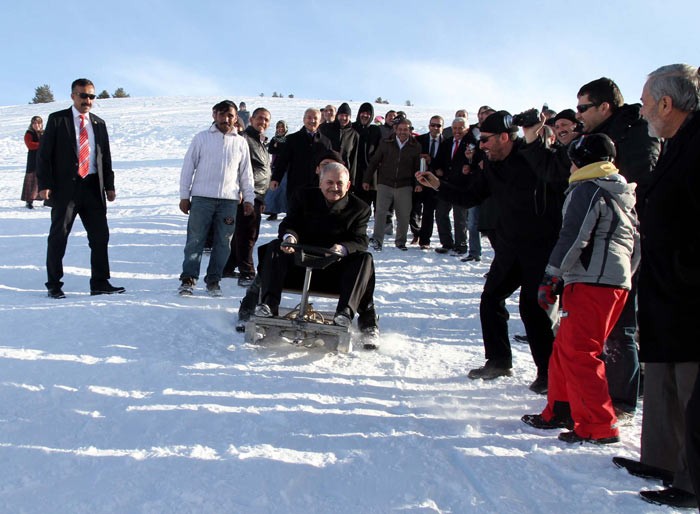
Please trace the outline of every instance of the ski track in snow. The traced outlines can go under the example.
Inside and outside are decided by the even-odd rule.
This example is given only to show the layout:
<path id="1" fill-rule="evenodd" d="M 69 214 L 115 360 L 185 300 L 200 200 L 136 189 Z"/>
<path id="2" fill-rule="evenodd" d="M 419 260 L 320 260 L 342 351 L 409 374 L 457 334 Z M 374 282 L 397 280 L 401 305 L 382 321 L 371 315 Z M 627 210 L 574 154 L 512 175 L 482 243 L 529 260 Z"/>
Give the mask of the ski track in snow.
<path id="1" fill-rule="evenodd" d="M 0 457 L 0 512 L 277 513 L 552 513 L 619 513 L 674 512 L 642 502 L 636 491 L 657 486 L 616 470 L 609 459 L 614 455 L 638 456 L 641 415 L 622 431 L 622 443 L 611 447 L 569 446 L 556 440 L 556 433 L 533 430 L 519 422 L 521 414 L 541 411 L 545 400 L 526 389 L 535 374 L 527 346 L 514 342 L 515 376 L 491 382 L 467 380 L 466 371 L 483 363 L 478 308 L 483 279 L 493 255 L 487 247 L 482 263 L 465 264 L 453 257 L 418 251 L 398 252 L 390 243 L 377 258 L 377 302 L 383 336 L 380 351 L 335 354 L 283 344 L 247 345 L 233 329 L 241 291 L 231 279 L 222 281 L 223 298 L 208 298 L 199 287 L 191 299 L 176 296 L 187 220 L 177 209 L 179 166 L 194 133 L 207 127 L 214 98 L 133 98 L 99 101 L 94 111 L 109 124 L 118 198 L 109 208 L 110 254 L 114 283 L 127 287 L 127 294 L 111 297 L 89 296 L 89 256 L 84 228 L 77 220 L 64 258 L 66 300 L 48 300 L 43 284 L 49 210 L 40 206 L 29 212 L 19 201 L 26 151 L 21 139 L 31 116 L 65 108 L 67 104 L 0 107 L 0 327 Z M 274 120 L 285 118 L 296 131 L 306 107 L 330 102 L 265 98 Z M 449 111 L 393 106 L 406 110 L 420 133 L 425 132 L 429 117 L 437 112 L 449 119 Z M 522 333 L 515 296 L 508 301 L 511 334 Z M 278 224 L 264 221 L 260 241 L 274 238 Z M 317 308 L 334 309 L 331 300 L 317 299 Z M 243 98 L 252 109 L 261 103 L 259 98 Z M 355 114 L 360 102 L 350 102 Z M 285 295 L 285 305 L 297 299 Z"/>

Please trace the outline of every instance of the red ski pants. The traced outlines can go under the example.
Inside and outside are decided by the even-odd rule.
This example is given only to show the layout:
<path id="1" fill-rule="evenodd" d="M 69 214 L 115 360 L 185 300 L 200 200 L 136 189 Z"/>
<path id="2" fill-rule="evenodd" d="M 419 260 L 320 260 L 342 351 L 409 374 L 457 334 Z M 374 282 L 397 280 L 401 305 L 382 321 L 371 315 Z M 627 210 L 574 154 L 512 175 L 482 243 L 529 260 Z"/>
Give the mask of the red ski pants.
<path id="1" fill-rule="evenodd" d="M 600 439 L 618 435 L 617 421 L 609 394 L 604 364 L 599 357 L 603 350 L 604 343 L 620 315 L 629 291 L 619 288 L 595 286 L 581 282 L 565 286 L 562 297 L 563 310 L 560 324 L 549 363 L 548 386 L 548 403 L 542 415 L 545 420 L 550 420 L 554 414 L 554 402 L 569 402 L 575 433 L 584 438 Z"/>

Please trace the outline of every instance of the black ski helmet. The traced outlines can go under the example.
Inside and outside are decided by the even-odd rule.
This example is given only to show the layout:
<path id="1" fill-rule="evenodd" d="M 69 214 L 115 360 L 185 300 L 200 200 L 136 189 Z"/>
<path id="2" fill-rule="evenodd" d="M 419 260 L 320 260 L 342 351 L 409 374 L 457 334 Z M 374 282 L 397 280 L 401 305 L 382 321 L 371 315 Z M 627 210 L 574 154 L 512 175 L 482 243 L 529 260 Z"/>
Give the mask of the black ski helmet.
<path id="1" fill-rule="evenodd" d="M 599 133 L 582 135 L 570 143 L 568 150 L 568 155 L 571 161 L 579 168 L 596 162 L 605 161 L 612 162 L 616 155 L 616 151 L 614 143 L 607 135 Z"/>

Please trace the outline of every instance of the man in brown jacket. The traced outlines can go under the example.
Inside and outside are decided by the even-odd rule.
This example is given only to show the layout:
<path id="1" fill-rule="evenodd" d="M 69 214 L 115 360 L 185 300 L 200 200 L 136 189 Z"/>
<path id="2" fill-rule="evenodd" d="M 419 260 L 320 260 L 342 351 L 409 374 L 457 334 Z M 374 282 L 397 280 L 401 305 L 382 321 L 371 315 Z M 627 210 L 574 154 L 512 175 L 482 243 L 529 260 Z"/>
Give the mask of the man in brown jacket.
<path id="1" fill-rule="evenodd" d="M 364 174 L 363 189 L 368 191 L 375 172 L 377 180 L 377 195 L 373 236 L 369 241 L 375 251 L 382 251 L 385 225 L 387 213 L 393 202 L 397 223 L 395 246 L 401 250 L 406 250 L 407 235 L 412 204 L 412 196 L 415 186 L 414 174 L 420 169 L 420 160 L 421 146 L 411 135 L 412 127 L 411 122 L 404 117 L 395 127 L 395 134 L 381 141 L 380 145 L 372 157 Z"/>

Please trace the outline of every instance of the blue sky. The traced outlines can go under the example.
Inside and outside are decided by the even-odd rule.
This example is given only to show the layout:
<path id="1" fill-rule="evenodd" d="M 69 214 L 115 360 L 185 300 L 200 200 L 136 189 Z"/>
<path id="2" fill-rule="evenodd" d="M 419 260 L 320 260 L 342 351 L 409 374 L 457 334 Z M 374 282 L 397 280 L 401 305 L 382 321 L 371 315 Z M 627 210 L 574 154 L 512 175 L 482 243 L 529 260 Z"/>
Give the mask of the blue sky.
<path id="1" fill-rule="evenodd" d="M 608 75 L 617 82 L 628 102 L 638 101 L 646 74 L 659 66 L 675 62 L 698 63 L 700 40 L 696 26 L 700 13 L 698 1 L 530 1 L 329 1 L 207 1 L 119 0 L 114 2 L 56 1 L 12 2 L 0 0 L 0 53 L 3 71 L 0 75 L 0 105 L 26 104 L 32 99 L 36 85 L 49 84 L 57 100 L 68 99 L 71 80 L 84 76 L 93 80 L 98 91 L 122 87 L 133 96 L 216 95 L 234 99 L 278 92 L 299 98 L 370 101 L 380 96 L 402 105 L 406 100 L 425 106 L 474 109 L 483 103 L 515 112 L 545 102 L 557 110 L 575 105 L 577 88 L 593 79 Z"/>

